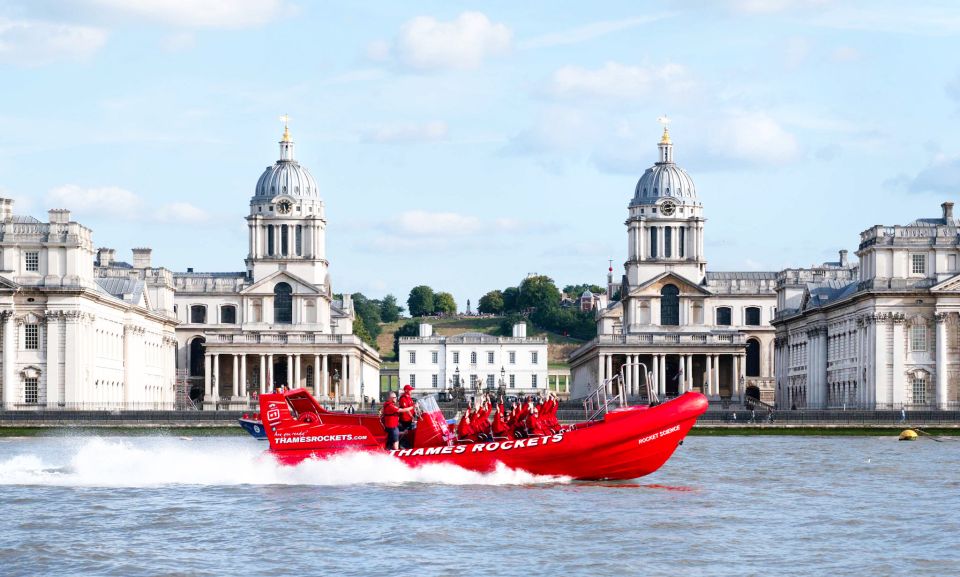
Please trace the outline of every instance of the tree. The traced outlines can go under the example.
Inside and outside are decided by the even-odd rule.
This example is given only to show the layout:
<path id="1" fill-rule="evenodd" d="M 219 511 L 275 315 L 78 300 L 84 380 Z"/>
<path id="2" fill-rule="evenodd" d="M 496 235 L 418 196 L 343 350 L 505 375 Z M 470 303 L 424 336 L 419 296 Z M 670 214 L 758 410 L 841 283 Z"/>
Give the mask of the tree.
<path id="1" fill-rule="evenodd" d="M 561 298 L 560 292 L 552 279 L 544 275 L 526 277 L 519 288 L 518 304 L 521 311 L 530 308 L 539 309 L 554 306 L 558 306 Z"/>
<path id="2" fill-rule="evenodd" d="M 380 302 L 369 299 L 359 292 L 352 295 L 356 319 L 361 322 L 369 339 L 363 339 L 373 344 L 382 331 L 381 327 Z M 361 336 L 355 329 L 354 333 Z"/>
<path id="3" fill-rule="evenodd" d="M 404 311 L 403 307 L 398 306 L 396 297 L 391 294 L 387 294 L 380 303 L 380 317 L 382 322 L 387 323 L 395 322 L 399 320 L 400 314 Z"/>
<path id="4" fill-rule="evenodd" d="M 369 333 L 362 319 L 358 315 L 354 320 L 352 325 L 353 329 L 352 331 L 354 335 L 362 339 L 363 341 L 376 348 L 376 338 Z"/>
<path id="5" fill-rule="evenodd" d="M 452 294 L 448 292 L 439 292 L 434 297 L 434 304 L 433 313 L 441 313 L 451 315 L 456 314 L 457 310 L 457 306 L 454 298 Z"/>
<path id="6" fill-rule="evenodd" d="M 407 302 L 407 307 L 412 317 L 419 317 L 429 315 L 434 312 L 434 292 L 431 287 L 424 285 L 420 285 L 413 288 L 410 292 Z"/>
<path id="7" fill-rule="evenodd" d="M 401 326 L 394 332 L 394 339 L 393 350 L 395 358 L 399 359 L 399 339 L 403 336 L 419 336 L 419 323 L 416 321 L 409 321 Z"/>
<path id="8" fill-rule="evenodd" d="M 477 309 L 479 313 L 488 314 L 502 314 L 504 311 L 504 303 L 503 292 L 499 290 L 494 290 L 487 293 L 480 298 Z"/>
<path id="9" fill-rule="evenodd" d="M 498 329 L 498 335 L 510 337 L 513 335 L 513 329 L 514 325 L 523 323 L 527 325 L 528 333 L 530 328 L 529 323 L 523 317 L 518 314 L 511 314 L 511 315 L 504 317 L 500 322 Z"/>
<path id="10" fill-rule="evenodd" d="M 503 313 L 512 313 L 519 312 L 520 308 L 518 303 L 519 291 L 517 287 L 508 287 L 502 292 L 504 306 L 503 307 Z"/>
<path id="11" fill-rule="evenodd" d="M 595 294 L 603 294 L 607 291 L 596 284 L 585 284 L 568 285 L 563 288 L 563 293 L 572 298 L 578 298 L 582 295 L 584 291 L 589 291 Z"/>

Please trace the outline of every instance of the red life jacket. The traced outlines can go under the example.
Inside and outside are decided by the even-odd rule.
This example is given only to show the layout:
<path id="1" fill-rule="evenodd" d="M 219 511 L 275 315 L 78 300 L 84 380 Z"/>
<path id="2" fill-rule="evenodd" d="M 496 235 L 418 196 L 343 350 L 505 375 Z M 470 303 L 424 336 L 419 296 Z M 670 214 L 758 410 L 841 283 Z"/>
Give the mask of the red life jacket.
<path id="1" fill-rule="evenodd" d="M 492 427 L 492 433 L 496 436 L 504 436 L 508 429 L 507 423 L 503 419 L 502 405 L 501 407 L 499 407 L 494 416 Z"/>
<path id="2" fill-rule="evenodd" d="M 399 407 L 402 409 L 413 407 L 415 406 L 415 402 L 410 394 L 405 392 L 399 397 Z M 410 412 L 400 413 L 399 420 L 404 423 L 411 423 L 414 419 L 414 411 L 408 411 Z"/>
<path id="3" fill-rule="evenodd" d="M 391 400 L 387 400 L 382 407 L 382 422 L 384 427 L 388 429 L 391 428 L 397 428 L 399 425 L 399 410 L 395 403 Z"/>

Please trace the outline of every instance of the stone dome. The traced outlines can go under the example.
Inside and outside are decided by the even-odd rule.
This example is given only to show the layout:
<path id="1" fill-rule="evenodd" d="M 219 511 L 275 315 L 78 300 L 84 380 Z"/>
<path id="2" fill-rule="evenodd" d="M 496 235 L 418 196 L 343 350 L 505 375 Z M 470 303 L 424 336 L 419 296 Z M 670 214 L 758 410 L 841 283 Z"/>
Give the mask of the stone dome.
<path id="1" fill-rule="evenodd" d="M 659 151 L 659 161 L 645 171 L 637 183 L 634 196 L 631 204 L 655 204 L 660 198 L 673 198 L 682 201 L 693 201 L 697 198 L 694 182 L 687 172 L 673 162 L 672 142 L 665 128 L 664 134 L 658 145 Z"/>
<path id="2" fill-rule="evenodd" d="M 319 198 L 319 192 L 316 182 L 308 170 L 297 162 L 293 156 L 294 144 L 286 127 L 280 145 L 281 158 L 274 164 L 266 168 L 258 180 L 255 193 L 256 197 L 271 197 L 279 195 L 287 195 L 299 197 Z"/>

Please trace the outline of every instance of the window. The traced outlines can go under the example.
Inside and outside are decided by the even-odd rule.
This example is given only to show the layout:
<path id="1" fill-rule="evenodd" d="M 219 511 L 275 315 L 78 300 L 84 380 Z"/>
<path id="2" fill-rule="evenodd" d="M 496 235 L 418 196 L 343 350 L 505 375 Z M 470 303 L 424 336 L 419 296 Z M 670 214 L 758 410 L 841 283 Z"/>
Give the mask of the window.
<path id="1" fill-rule="evenodd" d="M 533 374 L 532 376 L 531 374 L 531 387 L 533 388 L 537 388 L 538 384 L 537 379 L 538 379 L 538 375 L 537 374 Z"/>
<path id="2" fill-rule="evenodd" d="M 438 364 L 438 352 L 436 351 L 432 351 L 431 354 L 431 360 L 432 364 Z"/>
<path id="3" fill-rule="evenodd" d="M 678 228 L 679 234 L 679 258 L 685 258 L 685 228 Z M 681 207 L 680 211 L 682 214 L 683 210 Z"/>
<path id="4" fill-rule="evenodd" d="M 39 253 L 35 251 L 25 252 L 25 270 L 31 272 L 39 272 Z"/>
<path id="5" fill-rule="evenodd" d="M 411 373 L 409 376 L 409 380 L 408 383 L 411 387 L 415 388 L 416 386 L 416 375 Z"/>
<path id="6" fill-rule="evenodd" d="M 911 270 L 912 274 L 926 274 L 926 255 L 922 254 L 911 254 Z"/>
<path id="7" fill-rule="evenodd" d="M 657 228 L 653 227 L 654 228 L 650 228 L 650 254 L 651 258 L 658 258 L 658 247 Z"/>
<path id="8" fill-rule="evenodd" d="M 306 386 L 312 386 L 314 382 L 314 368 L 312 365 L 308 365 L 306 371 Z M 243 383 L 240 384 L 243 386 Z"/>
<path id="9" fill-rule="evenodd" d="M 731 325 L 731 308 L 727 307 L 719 307 L 716 311 L 716 324 L 720 326 L 727 326 Z"/>
<path id="10" fill-rule="evenodd" d="M 927 341 L 927 327 L 923 325 L 915 325 L 911 327 L 910 337 L 911 351 L 918 352 L 927 351 L 928 346 Z"/>
<path id="11" fill-rule="evenodd" d="M 663 253 L 665 258 L 670 258 L 673 256 L 672 253 L 673 227 L 665 227 L 664 232 L 664 242 Z"/>
<path id="12" fill-rule="evenodd" d="M 511 388 L 515 388 L 516 384 L 516 378 L 515 380 L 516 375 L 512 374 L 510 375 L 509 376 L 509 387 Z"/>
<path id="13" fill-rule="evenodd" d="M 302 256 L 302 248 L 303 244 L 302 235 L 302 225 L 297 225 L 295 231 L 295 254 L 298 256 Z"/>
<path id="14" fill-rule="evenodd" d="M 38 404 L 38 379 L 34 377 L 24 379 L 24 401 L 28 404 Z"/>
<path id="15" fill-rule="evenodd" d="M 39 350 L 39 326 L 36 324 L 26 324 L 24 334 L 24 348 L 27 350 Z"/>
<path id="16" fill-rule="evenodd" d="M 913 395 L 913 404 L 926 404 L 926 378 L 923 376 L 915 376 L 912 383 Z"/>
<path id="17" fill-rule="evenodd" d="M 679 288 L 672 284 L 667 284 L 661 290 L 661 297 L 660 301 L 661 315 L 660 324 L 664 326 L 679 326 Z"/>
<path id="18" fill-rule="evenodd" d="M 274 256 L 275 250 L 274 225 L 267 225 L 267 256 Z M 271 208 L 272 211 L 272 205 Z"/>
<path id="19" fill-rule="evenodd" d="M 459 362 L 460 354 L 457 350 L 452 353 L 453 364 L 458 364 Z"/>
<path id="20" fill-rule="evenodd" d="M 470 355 L 470 363 L 472 364 L 476 364 L 477 362 L 477 353 L 475 352 L 471 352 Z"/>
<path id="21" fill-rule="evenodd" d="M 408 359 L 410 364 L 415 364 L 416 362 L 416 352 L 414 351 L 409 351 L 408 354 Z"/>
<path id="22" fill-rule="evenodd" d="M 509 362 L 509 364 L 516 364 L 516 352 L 511 350 L 508 354 Z"/>
<path id="23" fill-rule="evenodd" d="M 470 384 L 471 388 L 476 388 L 478 383 L 478 375 L 474 374 L 470 374 Z"/>
<path id="24" fill-rule="evenodd" d="M 531 354 L 531 363 L 535 365 L 538 364 L 538 351 L 532 351 Z"/>
<path id="25" fill-rule="evenodd" d="M 758 307 L 747 307 L 745 310 L 745 324 L 751 326 L 759 326 L 761 323 L 761 309 Z"/>
<path id="26" fill-rule="evenodd" d="M 288 283 L 280 282 L 275 286 L 274 293 L 274 324 L 292 324 L 292 288 Z"/>
<path id="27" fill-rule="evenodd" d="M 747 377 L 760 377 L 760 349 L 761 349 L 759 341 L 751 338 L 747 340 L 746 349 L 746 360 L 745 373 Z"/>
<path id="28" fill-rule="evenodd" d="M 493 389 L 495 385 L 495 379 L 494 375 L 490 374 L 488 374 L 486 378 L 486 385 L 488 389 Z"/>
<path id="29" fill-rule="evenodd" d="M 432 388 L 438 388 L 438 376 L 437 374 L 433 374 L 432 376 L 431 374 L 431 384 Z"/>
<path id="30" fill-rule="evenodd" d="M 190 308 L 190 322 L 196 324 L 204 324 L 206 321 L 206 307 L 203 305 L 192 305 Z"/>
<path id="31" fill-rule="evenodd" d="M 221 307 L 221 318 L 220 322 L 223 324 L 236 324 L 236 307 L 232 305 L 225 305 Z"/>
<path id="32" fill-rule="evenodd" d="M 495 356 L 493 351 L 488 351 L 487 354 L 487 363 L 490 364 L 494 364 L 494 356 Z"/>
<path id="33" fill-rule="evenodd" d="M 255 299 L 252 304 L 252 310 L 253 322 L 262 322 L 262 301 L 259 299 Z"/>
<path id="34" fill-rule="evenodd" d="M 948 255 L 948 270 L 951 272 L 956 272 L 957 268 L 957 256 L 953 254 Z"/>

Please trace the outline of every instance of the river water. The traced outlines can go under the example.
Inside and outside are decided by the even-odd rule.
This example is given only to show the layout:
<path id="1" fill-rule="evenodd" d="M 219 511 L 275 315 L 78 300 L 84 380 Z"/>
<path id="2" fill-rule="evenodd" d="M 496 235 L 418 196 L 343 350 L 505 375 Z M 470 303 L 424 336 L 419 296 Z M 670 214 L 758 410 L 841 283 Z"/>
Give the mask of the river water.
<path id="1" fill-rule="evenodd" d="M 893 437 L 690 437 L 659 472 L 634 482 L 582 483 L 503 470 L 485 476 L 442 465 L 413 471 L 383 455 L 358 455 L 282 468 L 263 456 L 265 445 L 248 438 L 60 437 L 0 440 L 0 575 L 383 575 L 387 576 L 470 575 L 887 575 L 960 575 L 960 440 L 899 442 Z"/>

